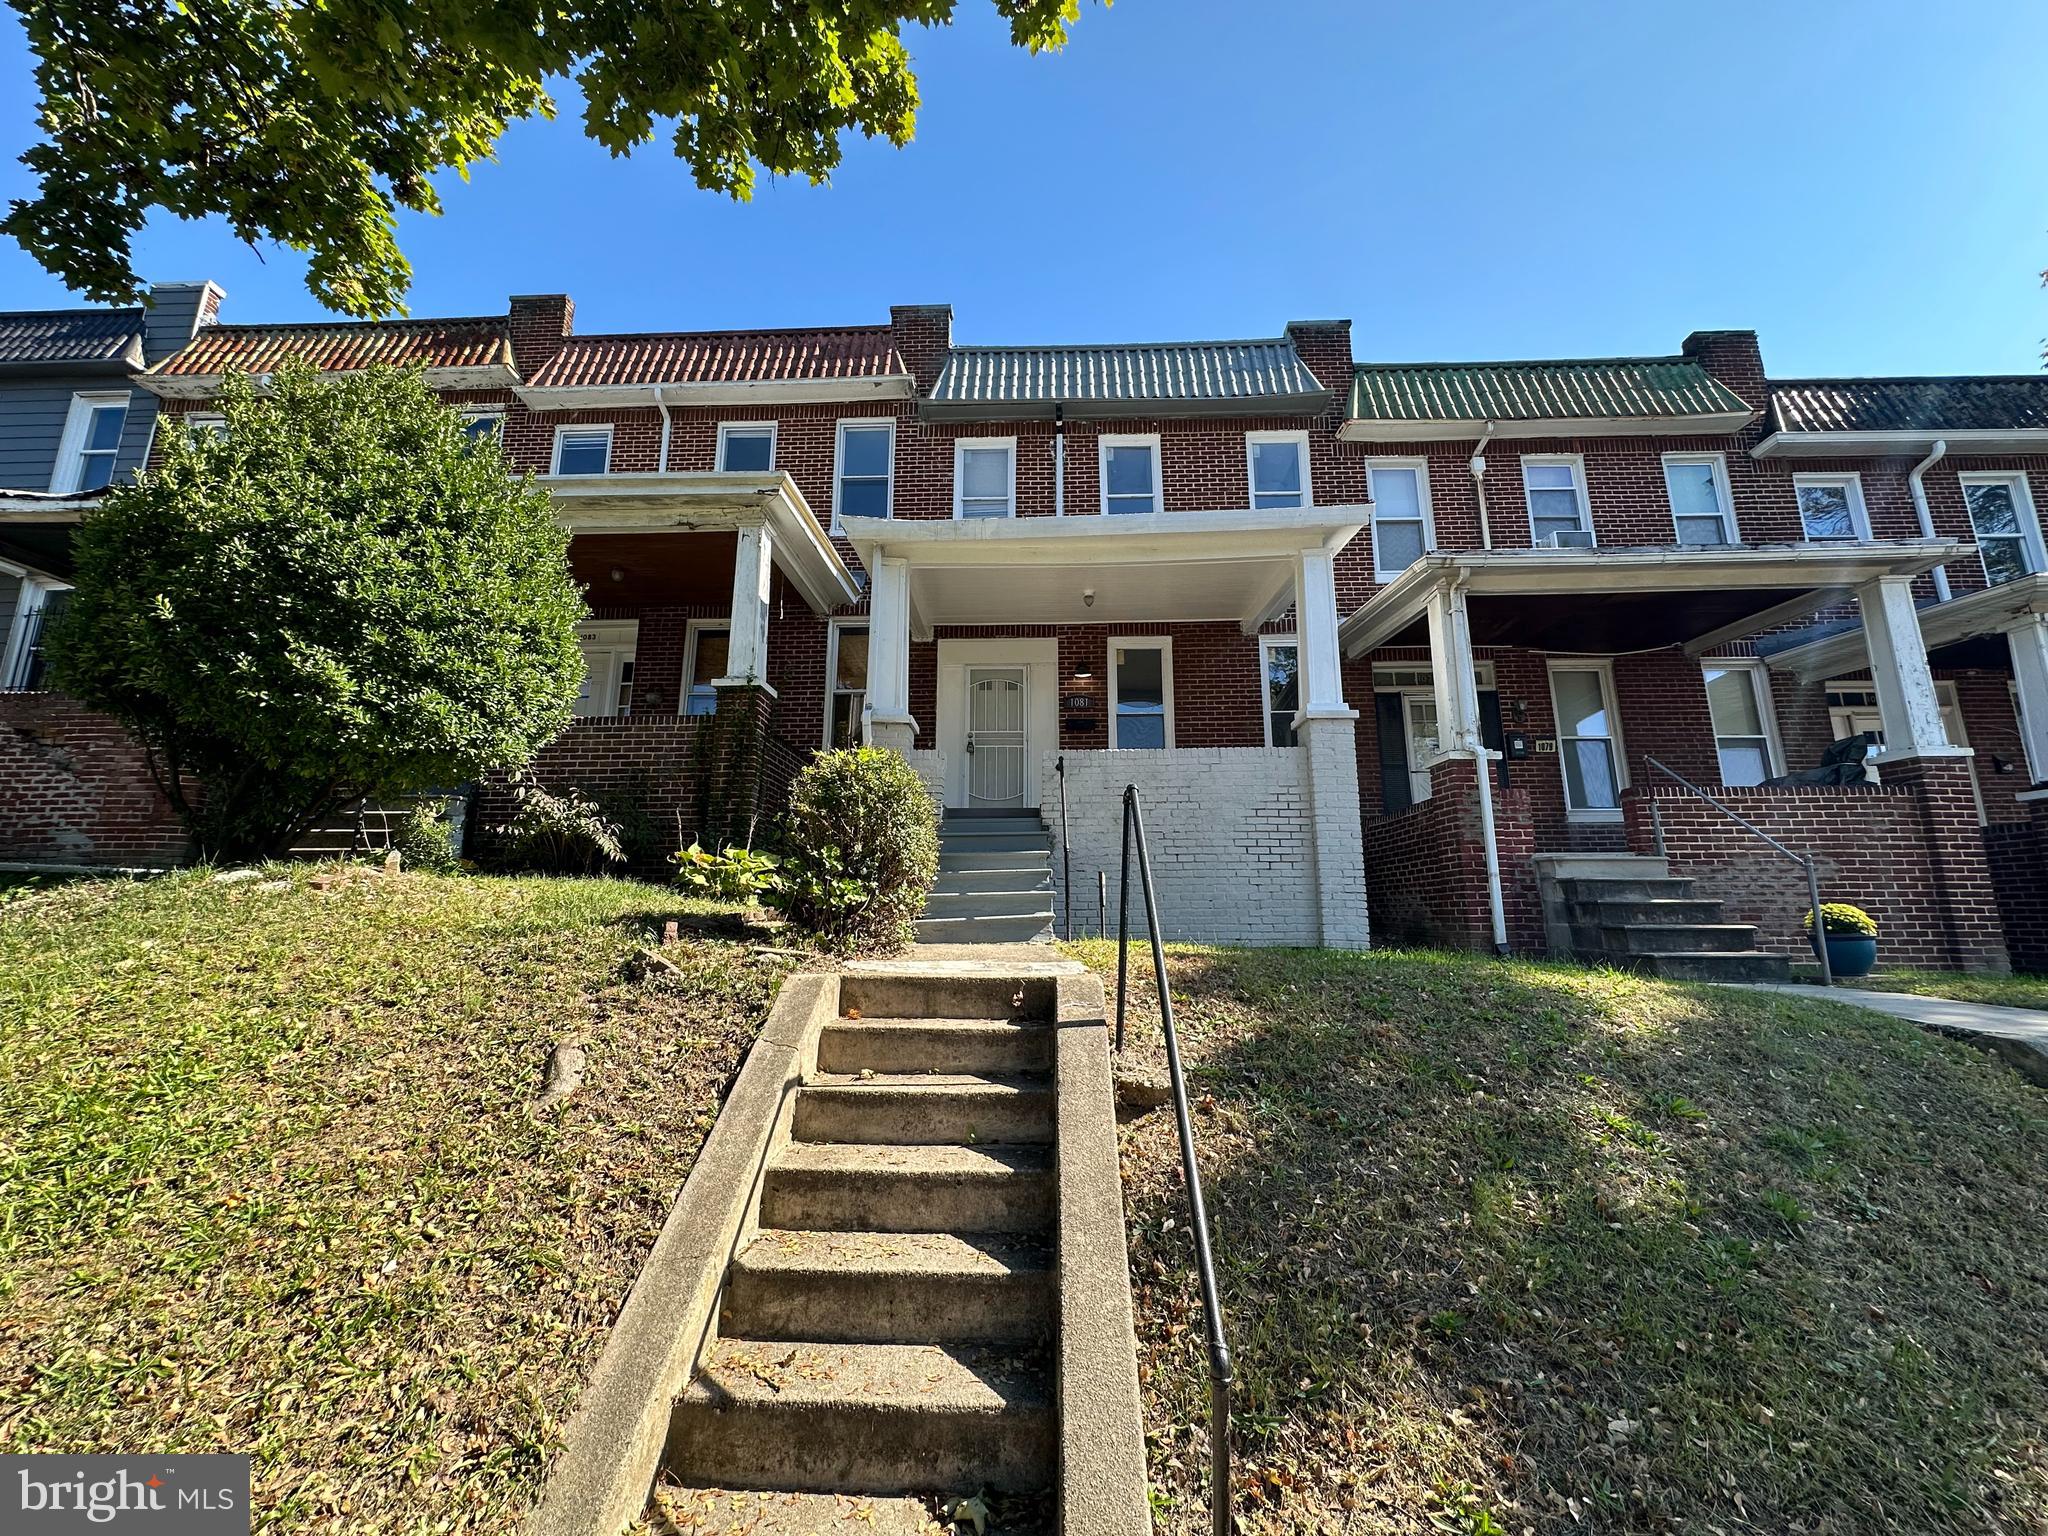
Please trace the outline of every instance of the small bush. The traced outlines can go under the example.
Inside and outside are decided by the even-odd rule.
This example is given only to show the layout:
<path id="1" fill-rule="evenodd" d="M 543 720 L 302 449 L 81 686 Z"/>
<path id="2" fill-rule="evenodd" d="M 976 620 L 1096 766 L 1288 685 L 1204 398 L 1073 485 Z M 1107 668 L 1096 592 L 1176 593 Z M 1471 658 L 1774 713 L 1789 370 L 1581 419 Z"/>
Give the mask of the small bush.
<path id="1" fill-rule="evenodd" d="M 573 787 L 557 795 L 523 774 L 514 779 L 515 812 L 510 822 L 489 830 L 501 843 L 504 861 L 511 867 L 554 873 L 590 874 L 625 861 L 618 825 Z"/>
<path id="2" fill-rule="evenodd" d="M 1829 936 L 1876 938 L 1879 928 L 1869 914 L 1859 907 L 1845 903 L 1822 903 L 1821 912 L 1825 935 Z M 1810 934 L 1813 922 L 1811 909 L 1804 914 L 1802 921 L 1804 930 Z"/>
<path id="3" fill-rule="evenodd" d="M 781 869 L 782 888 L 773 899 L 789 919 L 838 947 L 858 950 L 891 948 L 909 942 L 938 868 L 938 813 L 920 778 L 899 754 L 884 749 L 858 748 L 819 753 L 793 782 L 785 835 L 788 851 Z"/>
<path id="4" fill-rule="evenodd" d="M 457 867 L 452 828 L 446 817 L 444 803 L 434 800 L 420 801 L 392 833 L 391 846 L 401 853 L 405 867 L 426 872 L 445 873 Z"/>
<path id="5" fill-rule="evenodd" d="M 678 868 L 678 883 L 693 893 L 713 900 L 754 902 L 779 888 L 778 862 L 770 856 L 730 845 L 719 854 L 709 853 L 695 842 L 672 857 Z"/>

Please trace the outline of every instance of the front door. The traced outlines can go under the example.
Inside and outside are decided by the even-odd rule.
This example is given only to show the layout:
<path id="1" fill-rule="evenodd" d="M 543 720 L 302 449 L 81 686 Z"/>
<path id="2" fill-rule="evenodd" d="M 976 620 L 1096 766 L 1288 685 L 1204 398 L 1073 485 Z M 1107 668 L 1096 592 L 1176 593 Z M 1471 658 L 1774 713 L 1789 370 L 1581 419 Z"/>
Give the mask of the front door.
<path id="1" fill-rule="evenodd" d="M 1028 668 L 1014 666 L 969 666 L 966 670 L 967 708 L 966 752 L 967 762 L 966 784 L 969 808 L 1012 808 L 1026 806 L 1026 768 L 1028 761 Z"/>

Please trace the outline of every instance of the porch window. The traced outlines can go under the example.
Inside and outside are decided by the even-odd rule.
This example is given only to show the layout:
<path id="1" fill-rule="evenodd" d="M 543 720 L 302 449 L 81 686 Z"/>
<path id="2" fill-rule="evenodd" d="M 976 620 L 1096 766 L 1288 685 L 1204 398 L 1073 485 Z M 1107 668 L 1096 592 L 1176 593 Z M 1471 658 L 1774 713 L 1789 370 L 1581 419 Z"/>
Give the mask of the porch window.
<path id="1" fill-rule="evenodd" d="M 724 423 L 719 427 L 718 450 L 718 469 L 723 472 L 738 473 L 761 473 L 773 470 L 776 429 L 775 423 Z"/>
<path id="2" fill-rule="evenodd" d="M 74 590 L 24 575 L 17 579 L 11 615 L 0 609 L 0 617 L 11 620 L 0 627 L 0 691 L 38 691 L 47 687 L 47 654 L 45 642 L 49 626 L 70 603 Z"/>
<path id="3" fill-rule="evenodd" d="M 1988 585 L 1996 586 L 2042 569 L 2038 526 L 2025 477 L 2016 473 L 1968 474 L 1961 477 L 1962 491 Z"/>
<path id="4" fill-rule="evenodd" d="M 637 621 L 593 621 L 578 626 L 578 641 L 585 665 L 585 678 L 572 712 L 578 718 L 622 717 L 631 715 L 637 637 Z"/>
<path id="5" fill-rule="evenodd" d="M 1113 749 L 1163 749 L 1172 746 L 1171 671 L 1170 641 L 1113 641 L 1112 694 Z"/>
<path id="6" fill-rule="evenodd" d="M 1793 479 L 1805 538 L 1810 541 L 1853 541 L 1870 539 L 1870 531 L 1858 475 L 1798 475 Z"/>
<path id="7" fill-rule="evenodd" d="M 1155 513 L 1163 509 L 1160 485 L 1160 439 L 1155 435 L 1143 436 L 1104 436 L 1099 440 L 1102 511 L 1106 514 Z"/>
<path id="8" fill-rule="evenodd" d="M 1694 546 L 1718 546 L 1736 543 L 1732 501 L 1727 483 L 1725 461 L 1721 454 L 1666 455 L 1662 461 L 1678 544 Z"/>
<path id="9" fill-rule="evenodd" d="M 1876 737 L 1869 755 L 1874 755 L 1883 745 L 1882 716 L 1874 684 L 1867 679 L 1838 679 L 1825 683 L 1825 695 L 1831 731 L 1835 740 L 1866 733 Z M 1955 747 L 1969 746 L 1955 682 L 1937 678 L 1934 687 L 1947 741 Z M 1983 800 L 1974 759 L 1967 759 L 1979 824 L 1986 822 Z"/>
<path id="10" fill-rule="evenodd" d="M 1312 505 L 1309 483 L 1307 433 L 1247 433 L 1248 472 L 1252 507 L 1256 509 L 1277 508 L 1300 508 Z"/>
<path id="11" fill-rule="evenodd" d="M 1558 730 L 1558 744 L 1569 816 L 1587 820 L 1618 820 L 1621 765 L 1613 714 L 1611 677 L 1604 667 L 1552 666 L 1550 676 Z"/>
<path id="12" fill-rule="evenodd" d="M 1297 643 L 1293 637 L 1262 637 L 1261 644 L 1262 681 L 1265 699 L 1266 745 L 1274 747 L 1298 745 L 1294 718 L 1300 710 L 1300 697 Z"/>
<path id="13" fill-rule="evenodd" d="M 834 526 L 841 526 L 847 518 L 887 518 L 892 515 L 893 422 L 843 422 L 839 425 L 834 503 Z"/>
<path id="14" fill-rule="evenodd" d="M 1434 540 L 1426 460 L 1371 460 L 1367 465 L 1369 496 L 1373 504 L 1372 532 L 1376 580 L 1385 581 L 1407 568 L 1434 546 Z"/>
<path id="15" fill-rule="evenodd" d="M 705 626 L 691 627 L 686 662 L 687 685 L 683 713 L 692 716 L 714 715 L 717 707 L 717 693 L 711 684 L 727 674 L 730 635 L 729 626 Z"/>
<path id="16" fill-rule="evenodd" d="M 954 511 L 957 518 L 970 519 L 1010 517 L 1015 513 L 1015 438 L 963 440 L 956 442 Z"/>
<path id="17" fill-rule="evenodd" d="M 58 493 L 89 492 L 106 488 L 113 478 L 129 402 L 127 391 L 117 393 L 73 395 L 49 489 Z"/>
<path id="18" fill-rule="evenodd" d="M 841 748 L 859 746 L 862 735 L 862 717 L 865 703 L 869 634 L 867 625 L 835 625 L 832 630 L 831 684 L 826 721 L 826 747 Z"/>
<path id="19" fill-rule="evenodd" d="M 1524 456 L 1521 462 L 1533 544 L 1537 547 L 1591 548 L 1595 541 L 1584 483 L 1582 462 L 1575 456 Z"/>
<path id="20" fill-rule="evenodd" d="M 1754 786 L 1771 777 L 1776 770 L 1762 669 L 1754 665 L 1728 662 L 1704 663 L 1704 679 L 1717 750 L 1721 783 L 1727 787 Z"/>
<path id="21" fill-rule="evenodd" d="M 560 427 L 556 433 L 553 472 L 558 475 L 602 475 L 608 473 L 612 434 L 611 425 L 591 427 Z"/>

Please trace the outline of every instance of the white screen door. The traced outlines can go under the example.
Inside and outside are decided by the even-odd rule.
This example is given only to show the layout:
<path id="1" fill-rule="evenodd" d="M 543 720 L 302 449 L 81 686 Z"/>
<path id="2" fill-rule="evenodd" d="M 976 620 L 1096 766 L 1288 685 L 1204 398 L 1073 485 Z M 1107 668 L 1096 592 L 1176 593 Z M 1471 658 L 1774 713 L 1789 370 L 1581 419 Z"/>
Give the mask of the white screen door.
<path id="1" fill-rule="evenodd" d="M 966 748 L 968 756 L 967 786 L 969 805 L 977 807 L 1022 807 L 1025 803 L 1025 774 L 1027 755 L 1027 669 L 1020 667 L 968 667 L 966 673 L 968 702 Z"/>

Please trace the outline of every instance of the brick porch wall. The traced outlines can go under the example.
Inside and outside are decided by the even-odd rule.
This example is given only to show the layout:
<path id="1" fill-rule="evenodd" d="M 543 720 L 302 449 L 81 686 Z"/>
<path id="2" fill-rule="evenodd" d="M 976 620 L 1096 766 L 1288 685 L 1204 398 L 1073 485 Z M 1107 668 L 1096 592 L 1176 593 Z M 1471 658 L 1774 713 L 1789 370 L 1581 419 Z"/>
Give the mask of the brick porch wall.
<path id="1" fill-rule="evenodd" d="M 185 862 L 191 850 L 182 825 L 149 776 L 142 749 L 118 722 L 59 693 L 0 693 L 0 860 L 120 867 L 167 867 Z"/>
<path id="2" fill-rule="evenodd" d="M 2048 974 L 2048 794 L 2013 802 L 2028 817 L 2025 821 L 1993 820 L 1984 830 L 1987 860 L 2014 970 Z"/>
<path id="3" fill-rule="evenodd" d="M 1376 942 L 1491 950 L 1491 915 L 1474 765 L 1468 761 L 1439 762 L 1431 771 L 1431 796 L 1397 815 L 1368 822 L 1364 830 L 1368 901 Z M 1515 788 L 1494 795 L 1496 840 L 1510 945 L 1520 951 L 1541 948 L 1542 928 L 1533 872 L 1535 837 L 1528 791 Z"/>

